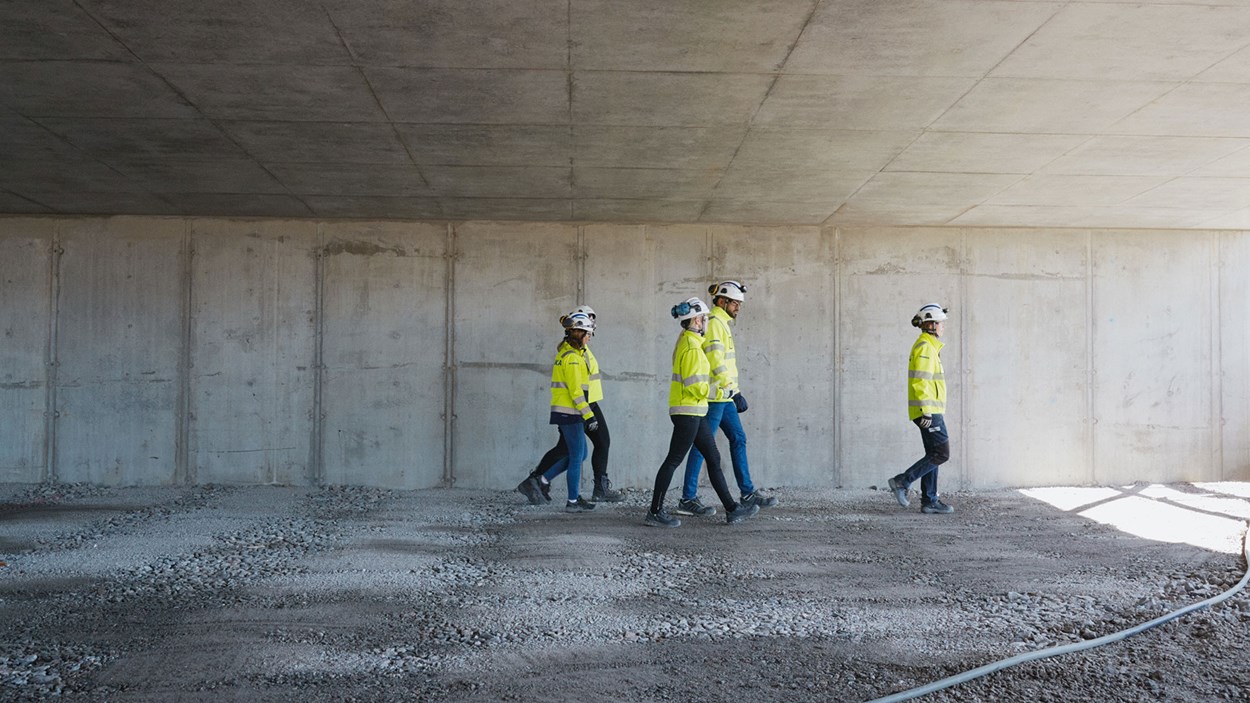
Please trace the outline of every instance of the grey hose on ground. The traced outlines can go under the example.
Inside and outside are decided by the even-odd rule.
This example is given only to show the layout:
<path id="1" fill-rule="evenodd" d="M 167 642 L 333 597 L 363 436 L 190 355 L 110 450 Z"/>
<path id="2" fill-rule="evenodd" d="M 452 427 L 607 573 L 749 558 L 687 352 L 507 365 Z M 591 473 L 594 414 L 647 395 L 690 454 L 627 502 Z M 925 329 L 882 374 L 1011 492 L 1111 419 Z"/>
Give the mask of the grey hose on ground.
<path id="1" fill-rule="evenodd" d="M 1243 558 L 1246 562 L 1246 571 L 1236 585 L 1221 594 L 1193 604 L 1133 627 L 1094 639 L 1082 642 L 1052 647 L 1022 654 L 994 662 L 926 685 L 872 700 L 866 703 L 896 703 L 909 700 L 973 680 L 1000 670 L 1024 663 L 1094 648 L 1122 640 L 1200 609 L 1206 608 L 1226 600 L 1242 590 L 1250 579 L 1250 543 L 1247 536 L 1250 531 L 1250 522 L 1247 522 L 1247 531 L 1243 531 Z"/>

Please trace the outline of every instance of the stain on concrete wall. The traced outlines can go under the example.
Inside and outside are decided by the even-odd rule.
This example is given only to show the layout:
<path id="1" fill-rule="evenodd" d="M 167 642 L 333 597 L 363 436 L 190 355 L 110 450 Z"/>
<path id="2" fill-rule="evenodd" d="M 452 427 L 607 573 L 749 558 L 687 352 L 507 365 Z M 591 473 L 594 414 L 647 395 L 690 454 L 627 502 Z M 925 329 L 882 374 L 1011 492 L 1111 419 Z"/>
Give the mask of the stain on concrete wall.
<path id="1" fill-rule="evenodd" d="M 1213 285 L 1216 272 L 1211 233 L 1194 233 L 1182 239 L 1165 232 L 1115 232 L 1094 236 L 1093 303 L 1094 435 L 1093 480 L 1104 484 L 1143 480 L 1211 480 L 1219 477 L 1219 465 L 1213 462 L 1216 420 L 1212 412 Z"/>
<path id="2" fill-rule="evenodd" d="M 64 251 L 60 263 L 57 321 L 57 392 L 54 475 L 61 480 L 123 485 L 172 483 L 178 459 L 180 364 L 183 333 L 183 292 L 186 279 L 185 221 L 177 219 L 125 218 L 64 220 L 60 225 L 59 244 Z"/>
<path id="3" fill-rule="evenodd" d="M 47 463 L 47 419 L 48 340 L 51 315 L 50 260 L 55 222 L 47 219 L 16 219 L 8 229 L 10 236 L 0 236 L 0 482 L 35 482 L 43 479 Z"/>
<path id="4" fill-rule="evenodd" d="M 312 439 L 315 382 L 317 225 L 307 222 L 193 220 L 192 225 L 192 275 L 190 296 L 189 465 L 193 480 L 202 483 L 304 485 L 315 482 Z"/>
<path id="5" fill-rule="evenodd" d="M 446 321 L 448 227 L 439 225 L 338 223 L 323 225 L 323 320 L 322 324 L 324 481 L 328 483 L 407 488 L 438 486 L 443 480 L 445 351 L 448 331 Z"/>

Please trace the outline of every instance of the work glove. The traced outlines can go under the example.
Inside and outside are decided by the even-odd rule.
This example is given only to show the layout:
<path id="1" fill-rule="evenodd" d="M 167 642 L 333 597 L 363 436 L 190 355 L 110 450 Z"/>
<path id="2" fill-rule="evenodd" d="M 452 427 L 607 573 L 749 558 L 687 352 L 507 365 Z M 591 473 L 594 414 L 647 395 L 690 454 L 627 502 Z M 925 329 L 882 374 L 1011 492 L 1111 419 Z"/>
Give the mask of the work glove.
<path id="1" fill-rule="evenodd" d="M 739 414 L 746 412 L 748 408 L 748 404 L 743 394 L 739 392 L 735 392 L 732 399 L 736 409 Z"/>
<path id="2" fill-rule="evenodd" d="M 590 432 L 594 432 L 598 430 L 600 425 L 598 419 L 594 418 L 586 422 L 586 429 Z"/>
<path id="3" fill-rule="evenodd" d="M 932 424 L 932 420 L 931 416 L 927 415 L 922 415 L 919 419 L 919 426 L 925 429 L 929 428 Z"/>

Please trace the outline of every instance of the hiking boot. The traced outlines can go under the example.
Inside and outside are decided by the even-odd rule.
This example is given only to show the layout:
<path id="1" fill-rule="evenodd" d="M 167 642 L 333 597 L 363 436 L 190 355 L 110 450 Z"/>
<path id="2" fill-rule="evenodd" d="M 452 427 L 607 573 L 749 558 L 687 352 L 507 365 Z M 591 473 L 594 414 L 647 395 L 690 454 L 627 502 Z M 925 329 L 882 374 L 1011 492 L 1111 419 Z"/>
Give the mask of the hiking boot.
<path id="1" fill-rule="evenodd" d="M 667 512 L 662 510 L 657 513 L 648 512 L 644 519 L 643 525 L 652 527 L 675 528 L 681 525 L 681 520 L 669 516 Z"/>
<path id="2" fill-rule="evenodd" d="M 774 506 L 777 502 L 776 498 L 765 494 L 758 490 L 741 496 L 741 503 L 753 504 L 761 508 L 770 507 Z"/>
<path id="3" fill-rule="evenodd" d="M 594 502 L 603 502 L 616 503 L 624 501 L 624 494 L 620 491 L 612 489 L 610 479 L 605 475 L 594 478 L 594 485 L 595 485 L 591 500 Z"/>
<path id="4" fill-rule="evenodd" d="M 550 503 L 552 499 L 550 495 L 551 489 L 551 484 L 536 477 L 535 479 L 537 482 L 544 500 L 545 502 Z"/>
<path id="5" fill-rule="evenodd" d="M 932 514 L 949 514 L 954 512 L 954 508 L 946 504 L 939 500 L 922 505 L 921 513 Z"/>
<path id="6" fill-rule="evenodd" d="M 897 480 L 897 477 L 893 477 L 888 480 L 889 489 L 893 492 L 896 499 L 900 506 L 905 508 L 909 506 L 908 492 L 907 488 L 903 487 L 900 481 Z"/>
<path id="7" fill-rule="evenodd" d="M 528 477 L 517 486 L 516 490 L 524 495 L 531 505 L 540 505 L 544 502 L 538 480 L 532 477 Z"/>
<path id="8" fill-rule="evenodd" d="M 579 513 L 592 511 L 596 508 L 596 504 L 585 500 L 579 496 L 575 501 L 566 501 L 565 512 L 572 513 Z"/>
<path id="9" fill-rule="evenodd" d="M 740 503 L 731 511 L 727 512 L 727 523 L 732 524 L 742 521 L 758 513 L 760 509 L 758 504 L 753 503 Z"/>
<path id="10" fill-rule="evenodd" d="M 696 497 L 692 499 L 680 499 L 674 512 L 680 515 L 701 516 L 711 516 L 716 514 L 716 507 L 703 505 L 699 499 Z"/>

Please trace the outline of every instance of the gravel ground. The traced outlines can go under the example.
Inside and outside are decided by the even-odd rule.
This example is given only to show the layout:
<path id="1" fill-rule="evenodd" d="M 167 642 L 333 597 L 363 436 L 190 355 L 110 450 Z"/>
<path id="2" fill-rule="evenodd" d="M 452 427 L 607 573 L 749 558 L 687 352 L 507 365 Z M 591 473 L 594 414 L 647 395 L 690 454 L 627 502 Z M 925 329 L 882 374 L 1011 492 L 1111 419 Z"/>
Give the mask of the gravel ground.
<path id="1" fill-rule="evenodd" d="M 644 494 L 581 516 L 564 514 L 557 503 L 532 508 L 517 493 L 459 490 L 391 491 L 362 488 L 106 488 L 81 485 L 0 486 L 0 700 L 9 701 L 652 701 L 867 701 L 1027 651 L 1106 635 L 1214 595 L 1236 584 L 1246 568 L 1238 551 L 1148 540 L 1013 491 L 950 494 L 955 515 L 930 516 L 899 508 L 882 490 L 776 491 L 780 504 L 737 526 L 715 518 L 687 518 L 677 531 L 643 528 Z M 1228 601 L 1107 647 L 1018 667 L 927 696 L 924 701 L 1250 701 L 1250 596 L 1244 591 Z M 1177 484 L 1158 499 L 1141 485 L 1114 492 L 1173 520 L 1187 497 L 1203 501 L 1208 489 Z M 1220 503 L 1233 518 L 1250 510 L 1245 484 L 1230 484 Z"/>

